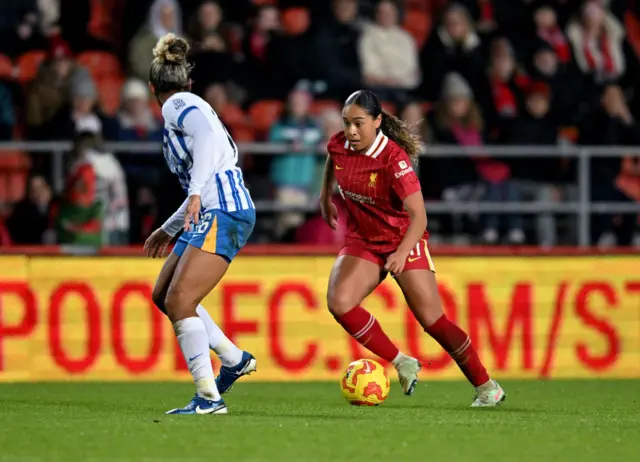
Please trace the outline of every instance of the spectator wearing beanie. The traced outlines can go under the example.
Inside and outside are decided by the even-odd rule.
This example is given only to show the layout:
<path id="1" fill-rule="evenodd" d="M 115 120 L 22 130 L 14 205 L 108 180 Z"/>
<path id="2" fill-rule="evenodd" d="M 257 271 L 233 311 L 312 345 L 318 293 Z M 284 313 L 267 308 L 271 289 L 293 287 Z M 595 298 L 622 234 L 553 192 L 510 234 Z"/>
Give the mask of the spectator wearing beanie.
<path id="1" fill-rule="evenodd" d="M 95 116 L 99 118 L 102 127 L 101 132 L 106 139 L 115 139 L 117 132 L 115 120 L 104 115 L 101 111 L 98 102 L 98 93 L 96 85 L 91 76 L 87 74 L 78 74 L 72 79 L 70 93 L 70 99 L 68 103 L 56 116 L 49 125 L 49 139 L 72 139 L 76 133 L 76 126 Z"/>
<path id="2" fill-rule="evenodd" d="M 443 159 L 439 166 L 442 178 L 447 178 L 448 184 L 442 195 L 445 200 L 453 202 L 464 202 L 481 199 L 489 201 L 519 201 L 517 186 L 511 180 L 511 166 L 506 162 L 486 156 L 475 156 L 467 158 L 461 157 Z M 484 123 L 478 107 L 473 98 L 473 94 L 469 85 L 460 74 L 450 73 L 445 78 L 442 92 L 443 99 L 436 108 L 434 133 L 439 143 L 453 143 L 463 147 L 480 148 L 484 143 L 483 131 Z M 483 238 L 486 243 L 493 244 L 498 243 L 501 218 L 494 214 L 488 214 L 484 217 L 483 230 Z M 518 215 L 509 215 L 506 220 L 509 242 L 520 245 L 524 240 L 524 234 L 522 230 L 522 217 Z M 459 227 L 455 222 L 454 216 L 454 228 Z"/>

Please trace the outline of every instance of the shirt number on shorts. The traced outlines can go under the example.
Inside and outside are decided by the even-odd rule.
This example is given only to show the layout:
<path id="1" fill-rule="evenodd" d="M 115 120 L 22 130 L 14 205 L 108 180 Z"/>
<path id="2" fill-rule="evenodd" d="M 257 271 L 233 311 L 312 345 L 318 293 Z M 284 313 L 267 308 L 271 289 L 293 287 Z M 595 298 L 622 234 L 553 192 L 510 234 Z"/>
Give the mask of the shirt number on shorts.
<path id="1" fill-rule="evenodd" d="M 428 249 L 426 240 L 421 238 L 416 245 L 410 252 L 407 261 L 412 262 L 419 260 L 421 258 L 426 257 L 431 267 L 431 260 Z"/>
<path id="2" fill-rule="evenodd" d="M 199 224 L 195 227 L 195 233 L 202 234 L 206 233 L 207 231 L 208 226 L 212 218 L 212 213 L 208 212 L 210 213 L 202 214 L 200 216 L 200 220 Z"/>
<path id="3" fill-rule="evenodd" d="M 422 240 L 416 244 L 416 246 L 410 251 L 409 255 L 408 260 L 410 262 L 416 261 L 422 257 L 421 244 L 422 246 Z"/>

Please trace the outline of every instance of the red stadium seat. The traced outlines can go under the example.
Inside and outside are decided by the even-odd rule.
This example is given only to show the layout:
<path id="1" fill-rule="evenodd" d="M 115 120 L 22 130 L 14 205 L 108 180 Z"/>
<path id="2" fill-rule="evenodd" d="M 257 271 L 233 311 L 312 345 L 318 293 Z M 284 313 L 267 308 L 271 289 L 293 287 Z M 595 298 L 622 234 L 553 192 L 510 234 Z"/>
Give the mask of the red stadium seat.
<path id="1" fill-rule="evenodd" d="M 247 118 L 245 114 L 240 107 L 234 104 L 229 103 L 224 106 L 219 115 L 221 119 L 230 129 L 241 128 L 245 127 L 247 124 Z"/>
<path id="2" fill-rule="evenodd" d="M 15 203 L 19 201 L 24 197 L 28 173 L 31 165 L 30 159 L 28 155 L 19 151 L 0 151 L 0 203 Z"/>
<path id="3" fill-rule="evenodd" d="M 264 100 L 254 103 L 249 110 L 249 115 L 252 122 L 253 126 L 261 135 L 266 133 L 271 127 L 281 114 L 284 106 L 282 102 L 277 100 Z"/>
<path id="4" fill-rule="evenodd" d="M 82 53 L 77 57 L 77 61 L 82 65 L 88 69 L 94 79 L 97 80 L 109 78 L 118 78 L 122 77 L 122 73 L 120 64 L 117 58 L 112 53 L 101 51 L 88 51 Z"/>
<path id="5" fill-rule="evenodd" d="M 239 143 L 242 142 L 254 142 L 255 138 L 254 134 L 250 128 L 246 127 L 242 128 L 237 128 L 232 131 L 234 141 Z"/>
<path id="6" fill-rule="evenodd" d="M 13 64 L 10 58 L 0 53 L 0 79 L 5 79 L 9 80 L 14 78 L 15 73 Z"/>
<path id="7" fill-rule="evenodd" d="M 409 32 L 416 42 L 417 47 L 420 48 L 426 39 L 431 29 L 431 18 L 428 14 L 415 10 L 408 10 L 404 19 L 403 28 Z"/>
<path id="8" fill-rule="evenodd" d="M 18 80 L 23 84 L 29 82 L 35 78 L 43 61 L 46 59 L 46 52 L 37 50 L 27 52 L 18 58 L 17 64 L 18 72 Z"/>
<path id="9" fill-rule="evenodd" d="M 97 81 L 99 100 L 102 110 L 109 115 L 114 115 L 120 107 L 120 95 L 123 82 L 122 78 L 106 78 Z"/>
<path id="10" fill-rule="evenodd" d="M 311 112 L 312 114 L 317 115 L 327 110 L 336 110 L 341 111 L 341 105 L 339 102 L 331 100 L 317 100 L 312 103 Z"/>
<path id="11" fill-rule="evenodd" d="M 294 7 L 284 10 L 281 16 L 281 21 L 284 32 L 290 36 L 298 36 L 306 32 L 310 25 L 310 15 L 308 9 L 301 7 Z"/>
<path id="12" fill-rule="evenodd" d="M 405 0 L 404 6 L 407 11 L 410 10 L 426 12 L 430 10 L 431 6 L 430 3 L 432 2 L 429 0 Z"/>

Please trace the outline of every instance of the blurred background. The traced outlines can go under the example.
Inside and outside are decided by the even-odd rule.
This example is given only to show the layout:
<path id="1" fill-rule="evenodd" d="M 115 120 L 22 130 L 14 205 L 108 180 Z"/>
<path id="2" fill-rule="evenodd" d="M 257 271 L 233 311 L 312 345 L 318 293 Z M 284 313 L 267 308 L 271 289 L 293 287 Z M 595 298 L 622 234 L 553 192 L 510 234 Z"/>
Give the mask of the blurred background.
<path id="1" fill-rule="evenodd" d="M 0 5 L 0 247 L 67 244 L 97 247 L 139 244 L 177 208 L 185 196 L 160 156 L 163 127 L 159 106 L 146 87 L 152 46 L 167 31 L 185 35 L 192 41 L 193 91 L 209 102 L 240 146 L 240 163 L 260 214 L 252 243 L 338 244 L 342 236 L 324 225 L 317 210 L 326 139 L 341 128 L 341 101 L 357 88 L 376 90 L 387 109 L 407 121 L 426 143 L 418 168 L 425 196 L 433 244 L 564 246 L 639 246 L 640 182 L 640 92 L 640 1 L 630 0 L 315 0 L 135 0 L 11 0 Z"/>

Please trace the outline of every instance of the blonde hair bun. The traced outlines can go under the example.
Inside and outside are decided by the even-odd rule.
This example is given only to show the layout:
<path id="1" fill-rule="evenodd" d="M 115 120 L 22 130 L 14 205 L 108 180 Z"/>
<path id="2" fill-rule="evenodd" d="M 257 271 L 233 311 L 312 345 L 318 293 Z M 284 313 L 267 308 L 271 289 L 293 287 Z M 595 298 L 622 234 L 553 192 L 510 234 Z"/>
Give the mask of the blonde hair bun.
<path id="1" fill-rule="evenodd" d="M 155 61 L 161 64 L 166 64 L 164 63 L 183 65 L 187 63 L 187 55 L 189 51 L 189 45 L 185 39 L 177 36 L 172 33 L 168 33 L 159 39 L 153 50 L 153 54 Z"/>

